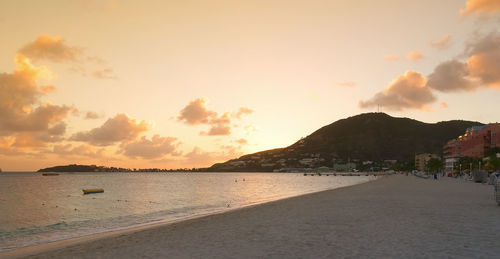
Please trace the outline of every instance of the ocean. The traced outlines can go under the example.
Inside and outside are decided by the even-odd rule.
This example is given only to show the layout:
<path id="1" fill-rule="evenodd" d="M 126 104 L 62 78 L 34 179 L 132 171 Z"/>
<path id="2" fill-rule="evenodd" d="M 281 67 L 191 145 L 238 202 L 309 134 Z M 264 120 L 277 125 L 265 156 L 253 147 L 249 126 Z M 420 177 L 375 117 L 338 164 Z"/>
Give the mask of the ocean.
<path id="1" fill-rule="evenodd" d="M 375 176 L 305 176 L 295 173 L 127 173 L 62 173 L 56 176 L 43 176 L 39 173 L 5 173 L 0 173 L 0 252 L 17 248 L 76 237 L 163 222 L 171 222 L 197 216 L 222 212 L 251 205 L 365 182 L 375 179 Z M 84 195 L 81 189 L 85 188 L 104 188 L 104 193 L 90 194 Z"/>

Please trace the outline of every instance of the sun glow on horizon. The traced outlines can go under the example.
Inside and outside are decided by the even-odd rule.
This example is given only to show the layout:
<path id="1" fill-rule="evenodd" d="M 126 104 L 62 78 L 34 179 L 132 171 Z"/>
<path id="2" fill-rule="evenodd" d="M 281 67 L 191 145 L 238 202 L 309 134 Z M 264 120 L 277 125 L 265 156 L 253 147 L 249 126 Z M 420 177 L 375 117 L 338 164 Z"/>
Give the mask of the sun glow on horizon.
<path id="1" fill-rule="evenodd" d="M 382 0 L 376 4 L 371 1 L 292 1 L 240 2 L 221 0 L 209 2 L 136 1 L 34 2 L 20 8 L 20 3 L 11 0 L 0 3 L 0 28 L 6 36 L 2 39 L 0 69 L 0 165 L 3 170 L 33 170 L 54 165 L 79 163 L 138 168 L 182 168 L 205 167 L 250 153 L 289 146 L 318 129 L 335 121 L 357 114 L 379 110 L 397 117 L 408 117 L 427 122 L 460 119 L 489 122 L 500 121 L 500 116 L 494 108 L 500 98 L 500 34 L 497 30 L 500 11 L 497 1 L 472 0 L 423 2 Z"/>

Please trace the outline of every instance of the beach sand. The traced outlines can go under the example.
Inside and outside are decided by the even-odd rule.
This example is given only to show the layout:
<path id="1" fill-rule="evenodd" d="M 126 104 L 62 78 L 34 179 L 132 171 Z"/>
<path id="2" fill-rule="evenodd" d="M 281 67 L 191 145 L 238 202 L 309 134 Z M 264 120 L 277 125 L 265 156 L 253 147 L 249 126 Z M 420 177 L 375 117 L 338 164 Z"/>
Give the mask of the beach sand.
<path id="1" fill-rule="evenodd" d="M 408 176 L 397 175 L 358 185 L 296 197 L 180 222 L 131 231 L 120 232 L 39 246 L 3 254 L 4 257 L 52 258 L 284 258 L 462 258 L 500 258 L 500 207 L 494 201 L 492 186 L 469 182 L 459 179 L 443 178 L 439 180 L 429 180 Z"/>

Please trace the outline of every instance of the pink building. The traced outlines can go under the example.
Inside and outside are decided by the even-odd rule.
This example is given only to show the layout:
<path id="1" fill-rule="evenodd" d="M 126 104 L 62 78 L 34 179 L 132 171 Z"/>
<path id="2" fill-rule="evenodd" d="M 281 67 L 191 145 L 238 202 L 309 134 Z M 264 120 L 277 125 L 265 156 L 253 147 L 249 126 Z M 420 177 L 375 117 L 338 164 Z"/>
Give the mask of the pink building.
<path id="1" fill-rule="evenodd" d="M 469 157 L 482 158 L 485 156 L 485 152 L 491 148 L 500 147 L 500 123 L 494 123 L 490 124 L 481 126 L 475 126 L 471 128 L 468 128 L 465 134 L 460 136 L 456 139 L 448 141 L 444 148 L 444 158 L 457 158 L 466 156 Z"/>

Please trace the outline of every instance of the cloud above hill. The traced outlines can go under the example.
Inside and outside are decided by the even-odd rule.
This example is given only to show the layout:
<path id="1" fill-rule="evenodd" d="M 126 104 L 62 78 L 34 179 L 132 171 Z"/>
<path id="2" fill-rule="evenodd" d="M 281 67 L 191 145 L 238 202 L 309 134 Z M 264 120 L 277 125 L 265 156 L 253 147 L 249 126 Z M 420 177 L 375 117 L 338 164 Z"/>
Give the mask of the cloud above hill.
<path id="1" fill-rule="evenodd" d="M 421 73 L 414 71 L 407 71 L 405 74 L 400 76 L 389 84 L 386 89 L 378 93 L 372 98 L 366 101 L 360 101 L 359 105 L 361 108 L 365 108 L 381 106 L 391 110 L 418 109 L 424 109 L 428 105 L 437 100 L 430 89 L 426 85 L 426 79 Z"/>
<path id="2" fill-rule="evenodd" d="M 468 68 L 466 64 L 460 61 L 456 60 L 452 60 L 441 63 L 437 67 L 433 70 L 435 71 L 428 76 L 428 86 L 436 90 L 443 92 L 473 91 L 479 86 L 472 81 L 472 80 L 468 78 L 469 74 Z"/>
<path id="3" fill-rule="evenodd" d="M 162 157 L 168 154 L 176 154 L 176 149 L 180 142 L 178 142 L 177 138 L 171 137 L 162 137 L 156 134 L 149 140 L 144 136 L 139 139 L 125 143 L 121 146 L 121 151 L 125 156 L 133 158 L 137 158 L 138 157 L 146 159 L 154 159 Z"/>
<path id="4" fill-rule="evenodd" d="M 177 119 L 189 125 L 205 124 L 208 123 L 210 119 L 214 116 L 216 116 L 216 112 L 209 110 L 206 106 L 207 100 L 202 98 L 198 98 L 189 102 L 180 112 L 179 117 L 178 115 Z"/>
<path id="5" fill-rule="evenodd" d="M 465 61 L 454 60 L 443 62 L 437 66 L 429 76 L 428 86 L 436 90 L 445 92 L 473 91 L 482 87 L 495 88 L 500 89 L 500 34 L 495 32 L 478 39 L 477 41 L 471 42 L 466 46 L 465 55 L 467 57 Z"/>
<path id="6" fill-rule="evenodd" d="M 147 131 L 149 127 L 145 121 L 138 122 L 134 119 L 129 118 L 126 114 L 118 114 L 114 117 L 109 119 L 101 126 L 88 131 L 79 132 L 72 135 L 69 140 L 75 141 L 86 142 L 93 145 L 100 146 L 108 146 L 123 141 L 136 139 L 141 133 Z"/>
<path id="7" fill-rule="evenodd" d="M 217 112 L 208 109 L 207 105 L 208 101 L 203 98 L 198 98 L 189 102 L 180 112 L 177 118 L 177 120 L 191 126 L 196 125 L 209 125 L 210 129 L 207 131 L 201 131 L 199 135 L 210 136 L 222 136 L 231 134 L 231 123 L 232 119 L 242 119 L 243 115 L 248 115 L 253 113 L 252 109 L 245 107 L 240 107 L 237 112 L 232 113 L 230 112 L 226 112 L 219 116 Z"/>
<path id="8" fill-rule="evenodd" d="M 371 99 L 359 102 L 360 108 L 367 108 L 379 106 L 392 110 L 417 109 L 425 109 L 437 100 L 433 91 L 437 91 L 445 93 L 460 92 L 469 92 L 478 90 L 482 88 L 500 89 L 500 33 L 494 32 L 478 38 L 468 43 L 463 53 L 464 59 L 455 59 L 442 62 L 435 67 L 433 72 L 425 78 L 421 73 L 413 71 L 407 71 L 404 75 L 397 78 L 384 90 L 376 94 Z"/>

